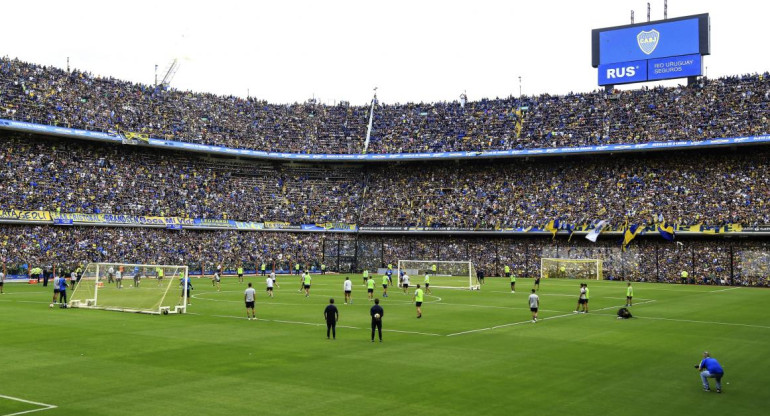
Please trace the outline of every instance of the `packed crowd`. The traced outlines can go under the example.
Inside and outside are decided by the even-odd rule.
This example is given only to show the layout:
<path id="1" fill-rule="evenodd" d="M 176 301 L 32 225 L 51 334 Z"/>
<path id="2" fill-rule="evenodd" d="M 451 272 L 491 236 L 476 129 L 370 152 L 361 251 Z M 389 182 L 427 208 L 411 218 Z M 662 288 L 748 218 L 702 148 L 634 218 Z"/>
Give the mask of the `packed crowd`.
<path id="1" fill-rule="evenodd" d="M 363 189 L 362 179 L 358 169 L 352 176 L 348 168 L 324 169 L 301 168 L 198 158 L 178 153 L 160 153 L 130 146 L 112 145 L 93 145 L 61 140 L 34 140 L 0 133 L 0 208 L 60 212 L 93 213 L 154 216 L 170 216 L 258 221 L 286 221 L 296 223 L 308 223 L 332 221 L 355 222 L 359 197 Z"/>
<path id="2" fill-rule="evenodd" d="M 213 264 L 222 264 L 234 269 L 240 263 L 254 266 L 264 261 L 286 270 L 298 262 L 304 266 L 313 266 L 322 260 L 322 235 L 310 233 L 211 231 L 201 231 L 181 230 L 170 232 L 164 229 L 111 227 L 67 227 L 0 225 L 0 259 L 10 268 L 16 269 L 22 265 L 48 267 L 55 265 L 61 270 L 92 262 L 110 262 L 156 264 L 176 264 L 190 266 L 191 270 L 211 269 Z"/>
<path id="3" fill-rule="evenodd" d="M 332 271 L 359 271 L 365 269 L 372 271 L 399 260 L 455 260 L 468 259 L 487 276 L 501 276 L 504 265 L 509 265 L 514 273 L 521 277 L 540 276 L 540 258 L 547 257 L 602 260 L 604 279 L 681 283 L 681 271 L 688 271 L 688 283 L 721 285 L 770 286 L 770 245 L 764 241 L 685 240 L 676 245 L 656 238 L 642 239 L 623 252 L 613 237 L 602 237 L 595 245 L 580 237 L 569 241 L 526 237 L 506 238 L 502 237 L 358 236 L 321 235 L 316 233 L 171 230 L 144 228 L 65 227 L 12 225 L 0 225 L 0 259 L 10 274 L 23 272 L 23 265 L 61 270 L 70 269 L 89 262 L 110 262 L 188 265 L 194 272 L 202 269 L 213 270 L 214 264 L 223 264 L 225 268 L 233 269 L 241 264 L 254 268 L 263 262 L 288 271 L 297 261 L 305 267 L 317 267 L 323 263 Z M 341 246 L 340 240 L 353 251 L 328 249 Z M 352 263 L 343 264 L 350 256 Z"/>
<path id="4" fill-rule="evenodd" d="M 633 157 L 577 159 L 555 163 L 550 160 L 447 164 L 378 165 L 373 167 L 278 165 L 201 158 L 187 154 L 157 152 L 132 146 L 83 144 L 64 140 L 30 139 L 0 133 L 0 208 L 62 212 L 171 216 L 256 221 L 286 221 L 296 224 L 343 222 L 367 226 L 414 226 L 480 229 L 543 226 L 552 219 L 577 226 L 603 218 L 616 227 L 626 224 L 652 224 L 661 217 L 673 223 L 685 225 L 770 224 L 770 171 L 768 151 L 755 149 L 728 154 L 711 152 Z"/>
<path id="5" fill-rule="evenodd" d="M 652 224 L 661 217 L 677 224 L 723 225 L 729 223 L 770 224 L 770 168 L 766 162 L 770 153 L 755 150 L 731 155 L 702 153 L 683 156 L 679 154 L 642 157 L 624 157 L 560 160 L 497 162 L 413 166 L 408 169 L 393 169 L 388 166 L 370 170 L 367 193 L 376 197 L 364 199 L 359 225 L 381 225 L 477 228 L 542 226 L 552 219 L 575 225 L 590 223 L 597 219 L 604 219 L 617 226 L 623 225 L 627 219 L 630 224 Z"/>
<path id="6" fill-rule="evenodd" d="M 401 153 L 451 151 L 469 151 L 614 144 L 716 138 L 770 133 L 767 115 L 770 111 L 770 77 L 764 74 L 701 80 L 699 84 L 686 87 L 642 89 L 634 91 L 577 93 L 560 96 L 548 95 L 486 99 L 469 102 L 389 104 L 376 106 L 368 153 Z M 347 154 L 363 152 L 370 106 L 322 105 L 312 100 L 299 104 L 279 105 L 257 100 L 170 89 L 95 76 L 89 73 L 36 65 L 5 57 L 0 60 L 0 117 L 91 130 L 146 133 L 153 137 L 180 141 L 268 151 Z"/>

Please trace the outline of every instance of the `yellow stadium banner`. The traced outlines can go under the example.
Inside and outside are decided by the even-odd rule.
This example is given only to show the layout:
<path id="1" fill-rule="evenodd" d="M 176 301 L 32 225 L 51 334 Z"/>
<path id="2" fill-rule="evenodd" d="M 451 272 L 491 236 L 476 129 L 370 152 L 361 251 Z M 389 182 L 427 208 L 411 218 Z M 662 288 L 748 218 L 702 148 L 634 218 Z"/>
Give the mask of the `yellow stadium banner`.
<path id="1" fill-rule="evenodd" d="M 278 229 L 289 228 L 290 224 L 289 222 L 267 221 L 265 222 L 264 223 L 264 228 L 267 229 Z"/>
<path id="2" fill-rule="evenodd" d="M 2 209 L 0 212 L 0 220 L 6 220 L 42 222 L 51 222 L 51 216 L 50 212 L 46 211 L 30 211 L 10 209 Z"/>
<path id="3" fill-rule="evenodd" d="M 354 231 L 357 229 L 357 225 L 348 223 L 336 222 L 328 222 L 324 223 L 316 223 L 316 226 L 327 230 L 350 231 Z"/>

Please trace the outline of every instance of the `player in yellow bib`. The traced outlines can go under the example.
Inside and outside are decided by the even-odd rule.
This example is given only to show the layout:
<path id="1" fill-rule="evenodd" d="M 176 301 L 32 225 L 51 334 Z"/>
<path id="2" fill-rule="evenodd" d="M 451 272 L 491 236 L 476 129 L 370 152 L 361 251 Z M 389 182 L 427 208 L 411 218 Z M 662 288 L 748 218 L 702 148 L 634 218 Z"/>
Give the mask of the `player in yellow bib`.
<path id="1" fill-rule="evenodd" d="M 382 277 L 383 297 L 388 297 L 387 290 L 388 290 L 389 282 L 387 275 L 383 275 Z"/>
<path id="2" fill-rule="evenodd" d="M 626 305 L 624 306 L 628 307 L 632 306 L 633 290 L 633 288 L 630 282 L 627 284 L 626 299 Z"/>
<path id="3" fill-rule="evenodd" d="M 413 297 L 413 299 L 415 302 L 417 314 L 417 318 L 421 318 L 422 314 L 421 306 L 422 306 L 424 296 L 423 291 L 420 286 L 420 284 L 417 284 L 416 287 Z"/>
<path id="4" fill-rule="evenodd" d="M 243 283 L 243 278 L 244 270 L 242 266 L 239 266 L 237 269 L 238 279 L 239 283 Z"/>
<path id="5" fill-rule="evenodd" d="M 425 292 L 426 294 L 430 294 L 431 293 L 430 286 L 430 280 L 431 276 L 428 272 L 427 274 L 426 272 L 424 281 L 425 287 Z"/>
<path id="6" fill-rule="evenodd" d="M 516 276 L 514 272 L 514 274 L 510 274 L 509 272 L 510 280 L 511 293 L 515 293 Z"/>
<path id="7" fill-rule="evenodd" d="M 369 276 L 369 272 L 366 268 L 364 271 L 363 269 L 363 282 L 366 286 Z"/>
<path id="8" fill-rule="evenodd" d="M 375 283 L 374 279 L 371 277 L 369 277 L 366 282 L 367 288 L 368 298 L 370 301 L 373 300 L 373 294 Z"/>
<path id="9" fill-rule="evenodd" d="M 310 288 L 311 286 L 311 281 L 312 279 L 309 272 L 305 272 L 303 279 L 303 285 L 305 292 L 305 297 L 309 297 Z"/>

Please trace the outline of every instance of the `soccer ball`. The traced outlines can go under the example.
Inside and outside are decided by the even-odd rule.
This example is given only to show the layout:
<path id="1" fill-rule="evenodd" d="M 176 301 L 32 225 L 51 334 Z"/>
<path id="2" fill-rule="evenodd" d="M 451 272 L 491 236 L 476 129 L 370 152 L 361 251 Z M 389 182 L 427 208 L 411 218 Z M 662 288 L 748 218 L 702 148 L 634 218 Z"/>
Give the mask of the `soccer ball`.
<path id="1" fill-rule="evenodd" d="M 53 308 L 54 304 L 52 302 L 49 306 L 49 308 Z"/>
<path id="2" fill-rule="evenodd" d="M 376 313 L 374 316 L 375 319 L 379 320 L 381 316 L 379 313 Z"/>

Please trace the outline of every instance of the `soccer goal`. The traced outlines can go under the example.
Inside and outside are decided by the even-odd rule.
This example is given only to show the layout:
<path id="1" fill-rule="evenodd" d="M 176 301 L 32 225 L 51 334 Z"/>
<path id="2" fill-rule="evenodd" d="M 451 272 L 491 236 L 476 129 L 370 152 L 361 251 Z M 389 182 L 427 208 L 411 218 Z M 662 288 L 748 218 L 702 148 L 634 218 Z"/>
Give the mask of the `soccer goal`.
<path id="1" fill-rule="evenodd" d="M 555 258 L 541 258 L 540 274 L 541 278 L 560 278 L 590 280 L 602 280 L 602 260 L 598 259 L 577 259 Z"/>
<path id="2" fill-rule="evenodd" d="M 410 286 L 414 286 L 418 283 L 423 284 L 424 282 L 425 274 L 430 274 L 430 287 L 461 289 L 479 289 L 475 282 L 475 271 L 471 261 L 445 261 L 423 260 L 398 260 L 398 277 L 403 270 L 410 278 Z M 432 270 L 435 265 L 435 272 Z"/>
<path id="3" fill-rule="evenodd" d="M 183 300 L 185 296 L 189 295 L 187 285 L 182 285 L 180 279 L 188 277 L 188 266 L 114 263 L 89 263 L 85 267 L 81 278 L 78 282 L 69 301 L 69 306 L 75 308 L 87 308 L 155 314 L 186 313 L 186 304 Z"/>

